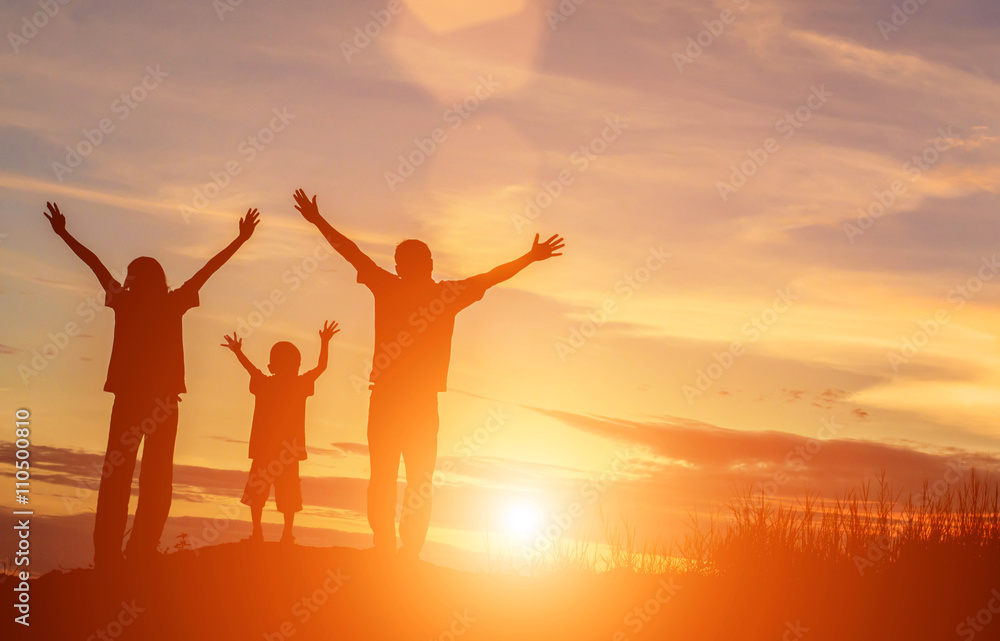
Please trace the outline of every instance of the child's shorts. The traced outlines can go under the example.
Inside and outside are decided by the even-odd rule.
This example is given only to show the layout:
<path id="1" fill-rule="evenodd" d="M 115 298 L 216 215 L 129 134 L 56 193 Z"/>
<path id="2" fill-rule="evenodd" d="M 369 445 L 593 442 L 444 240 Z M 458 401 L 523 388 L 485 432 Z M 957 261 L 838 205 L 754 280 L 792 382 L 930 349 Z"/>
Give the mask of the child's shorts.
<path id="1" fill-rule="evenodd" d="M 299 462 L 295 460 L 289 463 L 276 459 L 253 459 L 248 480 L 245 487 L 241 502 L 252 507 L 262 507 L 266 504 L 272 484 L 274 486 L 277 511 L 284 513 L 302 511 L 302 499 L 299 472 Z"/>

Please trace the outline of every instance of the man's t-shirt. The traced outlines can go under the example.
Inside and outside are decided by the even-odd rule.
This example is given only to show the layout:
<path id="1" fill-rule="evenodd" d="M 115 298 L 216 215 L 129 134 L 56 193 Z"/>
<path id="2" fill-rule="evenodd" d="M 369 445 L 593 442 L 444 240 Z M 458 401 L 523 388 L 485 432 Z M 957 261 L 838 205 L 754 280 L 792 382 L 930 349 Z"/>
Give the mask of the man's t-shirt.
<path id="1" fill-rule="evenodd" d="M 173 395 L 185 392 L 182 326 L 182 316 L 188 310 L 199 305 L 198 291 L 192 284 L 186 283 L 179 288 L 157 297 L 138 296 L 133 291 L 106 292 L 105 305 L 115 311 L 115 322 L 113 346 L 104 390 L 112 393 L 148 396 Z"/>
<path id="2" fill-rule="evenodd" d="M 256 398 L 249 447 L 249 459 L 274 459 L 286 450 L 297 460 L 305 460 L 305 419 L 306 399 L 314 394 L 315 378 L 306 375 L 286 376 L 267 376 L 257 370 L 251 377 L 249 388 Z"/>
<path id="3" fill-rule="evenodd" d="M 358 282 L 367 286 L 373 293 L 375 300 L 375 343 L 370 380 L 377 385 L 398 385 L 413 389 L 421 388 L 436 391 L 446 391 L 454 322 L 457 313 L 483 297 L 486 287 L 479 276 L 463 280 L 416 283 L 405 282 L 394 274 L 373 264 L 358 271 Z"/>

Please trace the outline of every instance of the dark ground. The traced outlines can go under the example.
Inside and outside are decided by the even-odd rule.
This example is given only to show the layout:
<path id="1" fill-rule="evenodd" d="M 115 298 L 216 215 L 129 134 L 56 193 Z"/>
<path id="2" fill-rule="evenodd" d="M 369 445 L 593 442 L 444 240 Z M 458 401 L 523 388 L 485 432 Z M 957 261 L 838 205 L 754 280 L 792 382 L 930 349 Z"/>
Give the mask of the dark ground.
<path id="1" fill-rule="evenodd" d="M 976 569 L 944 566 L 912 576 L 847 573 L 821 581 L 789 578 L 797 573 L 790 567 L 722 579 L 694 575 L 646 576 L 621 571 L 598 574 L 578 572 L 532 577 L 466 573 L 421 563 L 410 568 L 382 567 L 369 551 L 341 548 L 317 548 L 235 543 L 169 554 L 144 568 L 132 568 L 114 580 L 87 569 L 49 573 L 31 582 L 31 633 L 13 622 L 8 608 L 0 637 L 54 640 L 171 640 L 393 639 L 614 640 L 643 639 L 798 640 L 937 640 L 974 638 L 956 631 L 965 619 L 987 607 L 1000 577 L 974 577 Z M 1000 639 L 1000 620 L 973 629 L 976 639 Z M 14 582 L 9 578 L 0 585 L 9 596 Z"/>

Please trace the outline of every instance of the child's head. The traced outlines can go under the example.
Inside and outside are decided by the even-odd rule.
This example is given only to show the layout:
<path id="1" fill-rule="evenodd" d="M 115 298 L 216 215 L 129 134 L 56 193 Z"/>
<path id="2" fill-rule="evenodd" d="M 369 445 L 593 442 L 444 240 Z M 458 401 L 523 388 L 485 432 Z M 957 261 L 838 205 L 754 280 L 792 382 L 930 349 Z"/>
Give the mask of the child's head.
<path id="1" fill-rule="evenodd" d="M 433 266 L 433 261 L 430 249 L 424 242 L 413 239 L 403 241 L 397 245 L 394 256 L 396 265 L 396 274 L 403 279 L 426 279 L 431 277 Z"/>
<path id="2" fill-rule="evenodd" d="M 273 375 L 297 375 L 301 364 L 301 355 L 299 351 L 292 343 L 285 341 L 281 341 L 273 345 L 270 354 L 270 361 L 267 367 Z"/>
<path id="3" fill-rule="evenodd" d="M 165 273 L 161 265 L 154 259 L 150 257 L 139 257 L 132 261 L 128 266 L 124 287 L 133 292 L 143 295 L 165 294 L 168 289 Z"/>

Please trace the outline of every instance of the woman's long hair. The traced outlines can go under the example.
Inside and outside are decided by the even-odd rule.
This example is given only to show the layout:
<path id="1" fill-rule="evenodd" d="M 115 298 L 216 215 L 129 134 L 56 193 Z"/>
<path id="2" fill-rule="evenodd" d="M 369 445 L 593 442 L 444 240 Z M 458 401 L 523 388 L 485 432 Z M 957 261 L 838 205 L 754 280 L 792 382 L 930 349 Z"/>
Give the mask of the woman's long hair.
<path id="1" fill-rule="evenodd" d="M 144 256 L 135 259 L 128 265 L 125 288 L 141 296 L 152 296 L 165 295 L 168 291 L 167 281 L 164 270 L 158 261 L 153 258 Z"/>

